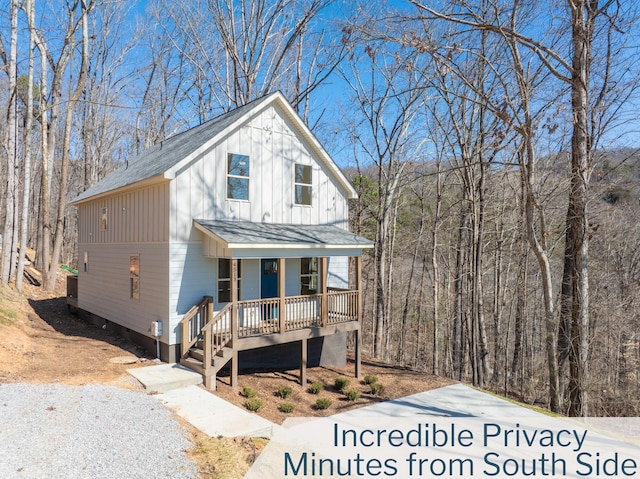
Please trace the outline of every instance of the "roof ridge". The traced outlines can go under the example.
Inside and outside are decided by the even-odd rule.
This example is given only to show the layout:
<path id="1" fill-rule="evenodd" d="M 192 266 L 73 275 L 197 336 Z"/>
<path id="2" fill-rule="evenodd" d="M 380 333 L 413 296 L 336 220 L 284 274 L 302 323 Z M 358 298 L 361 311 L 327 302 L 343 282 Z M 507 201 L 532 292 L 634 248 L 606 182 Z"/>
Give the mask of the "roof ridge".
<path id="1" fill-rule="evenodd" d="M 256 98 L 244 104 L 220 114 L 215 117 L 205 121 L 197 125 L 190 127 L 185 130 L 162 139 L 153 144 L 152 147 L 168 141 L 172 141 L 178 137 L 195 130 L 199 130 L 201 127 L 208 126 L 221 120 L 229 115 L 235 116 L 236 114 L 240 113 L 246 109 L 251 109 L 248 107 L 253 107 L 255 103 L 263 101 L 272 96 L 280 92 L 279 89 L 260 98 Z"/>

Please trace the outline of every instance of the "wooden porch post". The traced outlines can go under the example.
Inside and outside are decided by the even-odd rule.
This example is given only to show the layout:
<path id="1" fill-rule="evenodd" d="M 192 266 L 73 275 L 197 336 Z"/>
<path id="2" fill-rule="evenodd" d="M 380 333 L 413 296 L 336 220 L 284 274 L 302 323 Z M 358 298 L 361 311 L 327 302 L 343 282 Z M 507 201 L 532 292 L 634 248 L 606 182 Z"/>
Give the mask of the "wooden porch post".
<path id="1" fill-rule="evenodd" d="M 279 306 L 278 316 L 279 320 L 279 331 L 282 335 L 286 330 L 286 314 L 285 291 L 285 258 L 277 258 L 277 274 L 278 284 Z"/>
<path id="2" fill-rule="evenodd" d="M 362 375 L 361 366 L 361 332 L 362 322 L 363 308 L 362 285 L 362 260 L 361 256 L 356 256 L 356 269 L 355 273 L 356 277 L 356 289 L 358 293 L 357 300 L 357 313 L 358 329 L 354 330 L 355 336 L 355 377 L 359 379 Z"/>
<path id="3" fill-rule="evenodd" d="M 238 387 L 238 350 L 235 348 L 233 348 L 231 360 L 230 359 L 231 365 L 231 374 L 230 381 L 231 387 L 236 388 Z"/>
<path id="4" fill-rule="evenodd" d="M 231 368 L 231 387 L 236 388 L 238 387 L 238 354 L 236 349 L 238 337 L 238 291 L 237 287 L 238 283 L 238 259 L 232 258 L 230 262 L 231 263 L 230 282 L 230 297 L 232 305 L 231 312 L 231 330 L 232 338 L 231 345 L 233 349 L 233 353 L 230 366 Z"/>
<path id="5" fill-rule="evenodd" d="M 327 326 L 328 322 L 328 308 L 327 285 L 327 257 L 320 257 L 319 260 L 319 268 L 321 299 L 321 326 L 323 327 Z"/>
<path id="6" fill-rule="evenodd" d="M 300 368 L 300 384 L 304 387 L 307 382 L 307 360 L 308 356 L 307 339 L 305 338 L 301 340 Z"/>
<path id="7" fill-rule="evenodd" d="M 205 322 L 205 325 L 211 321 L 213 319 L 214 315 L 214 310 L 213 297 L 211 296 L 207 296 L 207 314 Z"/>

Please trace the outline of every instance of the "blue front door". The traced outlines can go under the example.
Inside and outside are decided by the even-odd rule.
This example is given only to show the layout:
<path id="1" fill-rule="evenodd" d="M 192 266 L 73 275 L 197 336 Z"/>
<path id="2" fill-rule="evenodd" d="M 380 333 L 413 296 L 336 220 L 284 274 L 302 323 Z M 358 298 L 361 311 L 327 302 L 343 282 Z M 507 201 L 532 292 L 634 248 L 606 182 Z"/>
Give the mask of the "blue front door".
<path id="1" fill-rule="evenodd" d="M 278 297 L 278 288 L 277 259 L 261 259 L 261 297 L 262 299 Z M 273 305 L 263 305 L 262 319 L 267 320 L 276 319 L 278 316 L 277 306 Z"/>

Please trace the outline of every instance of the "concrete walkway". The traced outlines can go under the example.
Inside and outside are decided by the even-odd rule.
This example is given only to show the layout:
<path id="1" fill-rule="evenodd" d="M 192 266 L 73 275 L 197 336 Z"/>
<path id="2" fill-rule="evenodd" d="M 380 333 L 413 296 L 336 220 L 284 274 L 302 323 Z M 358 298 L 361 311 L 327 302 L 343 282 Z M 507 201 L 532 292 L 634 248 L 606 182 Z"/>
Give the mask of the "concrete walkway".
<path id="1" fill-rule="evenodd" d="M 176 364 L 160 364 L 160 365 L 131 369 L 127 371 L 142 383 L 149 392 L 158 392 L 154 396 L 181 417 L 203 432 L 212 437 L 229 437 L 242 436 L 271 438 L 279 426 L 257 415 L 236 406 L 220 398 L 198 386 L 203 381 L 201 375 L 189 369 Z"/>
<path id="2" fill-rule="evenodd" d="M 194 371 L 178 364 L 170 364 L 162 363 L 157 365 L 130 369 L 126 371 L 134 377 L 150 392 L 161 393 L 183 387 L 202 384 L 202 376 Z"/>
<path id="3" fill-rule="evenodd" d="M 349 411 L 335 415 L 335 417 L 373 417 L 377 416 L 394 417 L 434 416 L 449 417 L 546 417 L 540 413 L 462 384 L 455 385 L 439 388 Z"/>

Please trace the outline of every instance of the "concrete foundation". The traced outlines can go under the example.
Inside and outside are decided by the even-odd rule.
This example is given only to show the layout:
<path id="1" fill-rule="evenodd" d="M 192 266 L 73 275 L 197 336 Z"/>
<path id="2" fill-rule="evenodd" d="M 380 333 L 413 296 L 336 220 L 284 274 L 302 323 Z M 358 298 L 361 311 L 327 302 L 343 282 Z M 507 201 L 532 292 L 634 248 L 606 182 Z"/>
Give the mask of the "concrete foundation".
<path id="1" fill-rule="evenodd" d="M 300 341 L 293 342 L 239 352 L 239 369 L 297 369 L 300 365 Z M 308 360 L 308 367 L 327 366 L 346 367 L 346 356 L 347 350 L 346 346 L 347 332 L 308 340 L 307 356 Z"/>
<path id="2" fill-rule="evenodd" d="M 294 369 L 300 367 L 300 341 L 287 343 L 249 350 L 239 352 L 239 369 Z M 308 367 L 329 366 L 344 367 L 346 363 L 347 344 L 347 332 L 327 336 L 309 339 L 307 352 L 308 356 Z M 147 352 L 149 356 L 155 357 L 157 348 L 155 338 L 147 336 L 120 325 L 114 322 L 78 308 L 77 313 L 80 318 L 96 326 L 101 327 L 143 347 Z M 170 345 L 160 341 L 160 359 L 167 363 L 179 363 L 180 357 L 180 344 Z"/>

